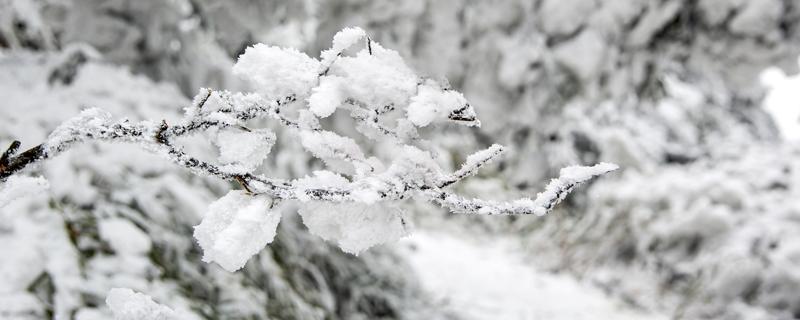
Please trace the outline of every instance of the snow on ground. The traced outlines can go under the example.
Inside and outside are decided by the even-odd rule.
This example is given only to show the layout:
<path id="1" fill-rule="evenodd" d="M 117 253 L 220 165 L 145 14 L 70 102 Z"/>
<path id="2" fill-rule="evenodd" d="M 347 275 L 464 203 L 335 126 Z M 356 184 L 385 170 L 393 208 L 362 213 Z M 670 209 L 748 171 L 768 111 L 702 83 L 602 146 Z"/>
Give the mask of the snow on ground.
<path id="1" fill-rule="evenodd" d="M 641 313 L 626 308 L 623 304 L 608 297 L 598 289 L 566 275 L 552 274 L 537 270 L 524 261 L 521 251 L 515 249 L 510 239 L 494 238 L 480 243 L 444 234 L 418 232 L 402 240 L 404 252 L 408 255 L 410 263 L 418 274 L 424 286 L 438 302 L 456 314 L 466 319 L 526 320 L 533 319 L 559 320 L 604 319 L 667 319 L 662 316 Z"/>

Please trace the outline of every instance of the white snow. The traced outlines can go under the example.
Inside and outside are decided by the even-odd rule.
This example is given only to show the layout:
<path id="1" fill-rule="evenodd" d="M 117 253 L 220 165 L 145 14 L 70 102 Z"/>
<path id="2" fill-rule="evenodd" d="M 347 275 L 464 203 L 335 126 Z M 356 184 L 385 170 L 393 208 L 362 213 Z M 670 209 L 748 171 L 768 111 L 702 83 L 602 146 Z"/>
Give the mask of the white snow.
<path id="1" fill-rule="evenodd" d="M 189 118 L 193 118 L 197 116 L 201 112 L 200 108 L 202 103 L 203 105 L 207 100 L 215 92 L 209 88 L 200 88 L 197 93 L 194 97 L 190 105 L 184 108 L 185 117 Z"/>
<path id="2" fill-rule="evenodd" d="M 472 175 L 476 174 L 479 169 L 486 164 L 487 164 L 504 152 L 504 147 L 498 144 L 494 144 L 486 149 L 474 153 L 467 157 L 466 161 L 463 163 L 461 168 L 448 177 L 451 179 L 459 180 Z"/>
<path id="3" fill-rule="evenodd" d="M 367 204 L 351 202 L 337 203 L 329 203 L 314 201 L 302 203 L 299 212 L 303 221 L 311 233 L 316 235 L 327 241 L 335 242 L 344 251 L 356 255 L 373 246 L 396 241 L 408 234 L 403 212 L 390 204 L 383 203 L 379 204 Z"/>
<path id="4" fill-rule="evenodd" d="M 514 320 L 541 319 L 555 320 L 610 319 L 628 320 L 639 319 L 667 319 L 659 315 L 638 313 L 604 295 L 599 289 L 568 276 L 548 273 L 537 270 L 524 260 L 520 248 L 516 248 L 509 239 L 487 238 L 466 240 L 443 234 L 418 232 L 400 241 L 411 265 L 421 280 L 423 286 L 443 308 L 466 320 L 479 319 Z"/>
<path id="5" fill-rule="evenodd" d="M 617 164 L 602 162 L 592 166 L 570 166 L 561 169 L 559 179 L 563 181 L 578 182 L 583 182 L 593 177 L 613 171 L 619 168 Z"/>
<path id="6" fill-rule="evenodd" d="M 363 152 L 355 141 L 351 138 L 342 136 L 330 131 L 300 131 L 300 141 L 303 147 L 314 156 L 324 161 L 329 166 L 335 167 L 338 162 L 345 161 L 351 163 L 357 172 L 368 172 L 370 167 L 366 160 Z"/>
<path id="7" fill-rule="evenodd" d="M 419 91 L 417 95 L 412 98 L 407 110 L 409 120 L 417 126 L 424 127 L 438 119 L 446 119 L 449 114 L 454 111 L 468 106 L 466 98 L 459 92 L 451 90 L 443 90 L 437 86 L 427 84 L 419 86 Z"/>
<path id="8" fill-rule="evenodd" d="M 494 144 L 488 148 L 484 150 L 479 151 L 468 156 L 463 166 L 466 167 L 476 167 L 480 164 L 489 161 L 498 155 L 503 152 L 503 146 L 498 144 Z"/>
<path id="9" fill-rule="evenodd" d="M 380 197 L 379 193 L 374 190 L 376 189 L 369 185 L 365 185 L 365 188 L 356 188 L 350 190 L 350 197 L 354 200 L 368 205 L 373 204 L 379 201 Z"/>
<path id="10" fill-rule="evenodd" d="M 607 47 L 606 40 L 600 32 L 590 29 L 580 33 L 572 39 L 557 46 L 554 50 L 554 56 L 557 61 L 564 66 L 569 69 L 582 80 L 593 79 L 599 74 L 607 60 L 605 54 Z M 585 54 L 590 51 L 593 54 Z"/>
<path id="11" fill-rule="evenodd" d="M 306 190 L 318 188 L 342 188 L 348 185 L 349 181 L 345 177 L 333 172 L 325 170 L 320 170 L 318 171 L 314 171 L 312 176 L 307 176 L 295 180 L 293 184 L 297 189 L 299 191 L 297 195 L 298 199 L 303 202 L 311 200 L 305 193 Z"/>
<path id="12" fill-rule="evenodd" d="M 329 63 L 333 61 L 340 53 L 353 45 L 366 36 L 366 32 L 362 29 L 358 27 L 347 27 L 338 32 L 334 35 L 331 48 L 322 52 L 321 55 L 322 60 Z"/>
<path id="13" fill-rule="evenodd" d="M 775 28 L 779 23 L 784 10 L 784 2 L 780 0 L 763 0 L 759 1 L 743 1 L 737 11 L 737 14 L 729 21 L 728 28 L 732 31 L 739 34 L 751 36 L 755 36 L 764 35 Z"/>
<path id="14" fill-rule="evenodd" d="M 233 103 L 230 98 L 235 97 L 242 99 L 245 95 L 231 95 L 227 92 L 213 91 L 208 97 L 200 110 L 192 109 L 190 108 L 186 110 L 186 116 L 189 120 L 196 116 L 200 116 L 208 120 L 216 121 L 222 124 L 226 124 L 232 126 L 241 125 L 242 121 L 224 110 L 232 107 L 235 108 L 245 104 L 239 103 Z"/>
<path id="15" fill-rule="evenodd" d="M 788 76 L 781 70 L 773 67 L 765 70 L 761 75 L 761 82 L 769 90 L 763 101 L 763 107 L 772 117 L 784 139 L 791 141 L 796 141 L 800 140 L 800 74 Z"/>
<path id="16" fill-rule="evenodd" d="M 592 14 L 596 7 L 595 1 L 579 0 L 546 0 L 541 2 L 540 17 L 537 22 L 541 25 L 542 30 L 549 34 L 560 35 L 565 35 L 573 33 L 582 25 L 586 23 L 588 17 Z"/>
<path id="17" fill-rule="evenodd" d="M 356 159 L 363 159 L 364 155 L 360 148 L 353 139 L 341 136 L 333 132 L 327 131 L 303 131 L 301 134 L 301 142 L 304 147 L 315 156 L 322 159 L 333 158 L 341 155 Z"/>
<path id="18" fill-rule="evenodd" d="M 705 97 L 702 91 L 690 84 L 682 81 L 673 75 L 668 75 L 662 78 L 664 85 L 664 87 L 670 97 L 679 102 L 682 107 L 690 109 L 695 109 L 702 106 L 705 101 Z"/>
<path id="19" fill-rule="evenodd" d="M 342 91 L 342 78 L 335 76 L 324 76 L 320 78 L 320 85 L 314 88 L 311 95 L 308 99 L 309 109 L 316 115 L 322 118 L 329 116 L 347 99 Z"/>
<path id="20" fill-rule="evenodd" d="M 4 303 L 3 299 L 8 299 L 7 295 L 15 293 L 23 294 L 25 290 L 41 273 L 45 268 L 46 257 L 36 241 L 37 230 L 31 228 L 26 231 L 31 232 L 22 236 L 12 237 L 5 235 L 0 238 L 0 254 L 3 258 L 4 263 L 0 263 L 0 315 L 4 309 L 2 305 Z"/>
<path id="21" fill-rule="evenodd" d="M 384 48 L 377 43 L 372 43 L 372 55 L 366 50 L 359 51 L 356 56 L 341 56 L 332 67 L 329 74 L 343 77 L 344 89 L 349 97 L 361 102 L 373 108 L 378 108 L 389 105 L 402 106 L 408 105 L 409 98 L 415 94 L 417 82 L 417 76 L 405 63 L 396 51 Z"/>
<path id="22" fill-rule="evenodd" d="M 4 319 L 13 320 L 17 320 L 34 319 L 36 314 L 41 316 L 38 318 L 44 318 L 44 306 L 42 306 L 39 298 L 33 294 L 20 292 L 16 293 L 0 294 L 0 307 L 1 308 L 0 316 L 4 316 Z M 22 318 L 23 315 L 27 317 Z"/>
<path id="23" fill-rule="evenodd" d="M 95 134 L 100 130 L 105 130 L 107 125 L 110 121 L 111 117 L 111 113 L 98 108 L 90 108 L 84 110 L 77 116 L 66 121 L 55 129 L 48 137 L 45 146 L 45 152 L 50 154 L 60 152 L 71 143 L 79 139 L 87 133 L 91 134 Z"/>
<path id="24" fill-rule="evenodd" d="M 351 46 L 366 36 L 366 34 L 364 30 L 358 27 L 346 27 L 335 34 L 333 38 L 332 44 L 332 48 L 335 50 L 340 51 Z"/>
<path id="25" fill-rule="evenodd" d="M 616 164 L 602 162 L 591 167 L 581 166 L 570 166 L 561 169 L 559 177 L 550 181 L 543 191 L 538 194 L 535 200 L 530 204 L 535 207 L 534 214 L 541 216 L 547 213 L 550 208 L 562 200 L 568 194 L 562 191 L 568 186 L 582 183 L 592 178 L 615 170 L 619 168 Z"/>
<path id="26" fill-rule="evenodd" d="M 48 183 L 43 177 L 31 177 L 19 175 L 15 175 L 8 178 L 2 185 L 2 189 L 0 191 L 0 208 L 4 207 L 14 200 L 43 192 L 50 187 Z"/>
<path id="27" fill-rule="evenodd" d="M 538 193 L 535 199 L 525 198 L 502 202 L 478 199 L 469 199 L 453 194 L 438 195 L 437 202 L 454 212 L 463 213 L 492 215 L 497 214 L 533 214 L 539 216 L 545 215 L 567 196 L 574 188 L 596 176 L 616 170 L 619 166 L 609 163 L 601 163 L 590 167 L 580 166 L 571 166 L 562 169 L 559 177 L 551 180 L 542 192 Z"/>
<path id="28" fill-rule="evenodd" d="M 233 68 L 233 73 L 237 76 L 250 82 L 258 92 L 270 99 L 276 99 L 291 95 L 305 96 L 316 84 L 320 67 L 319 62 L 305 54 L 290 48 L 282 48 L 261 44 L 257 44 L 246 49 L 245 53 L 241 55 Z"/>
<path id="29" fill-rule="evenodd" d="M 204 252 L 203 261 L 208 262 L 215 262 L 229 272 L 233 272 L 243 267 L 249 258 L 256 254 L 274 239 L 280 218 L 279 212 L 270 210 L 270 200 L 265 197 L 249 195 L 240 190 L 233 190 L 210 205 L 201 223 L 195 227 L 194 236 Z"/>
<path id="30" fill-rule="evenodd" d="M 405 145 L 395 151 L 393 157 L 394 160 L 386 171 L 386 175 L 391 176 L 412 185 L 433 185 L 442 179 L 442 170 L 429 151 L 422 150 L 416 147 L 409 145 Z"/>
<path id="31" fill-rule="evenodd" d="M 113 313 L 115 320 L 176 320 L 183 319 L 177 313 L 168 307 L 156 303 L 150 296 L 125 288 L 114 288 L 109 291 L 106 299 L 106 303 Z"/>
<path id="32" fill-rule="evenodd" d="M 121 255 L 132 254 L 145 254 L 150 251 L 152 244 L 151 240 L 146 233 L 134 225 L 131 221 L 120 218 L 110 218 L 112 219 L 99 220 L 98 225 L 101 239 L 109 243 L 112 249 Z"/>
<path id="33" fill-rule="evenodd" d="M 221 130 L 216 137 L 215 144 L 219 147 L 220 153 L 220 161 L 224 164 L 230 164 L 236 166 L 240 166 L 246 171 L 251 171 L 257 168 L 267 156 L 276 139 L 275 134 L 267 129 L 259 129 L 248 132 L 241 130 L 233 129 L 231 130 Z"/>

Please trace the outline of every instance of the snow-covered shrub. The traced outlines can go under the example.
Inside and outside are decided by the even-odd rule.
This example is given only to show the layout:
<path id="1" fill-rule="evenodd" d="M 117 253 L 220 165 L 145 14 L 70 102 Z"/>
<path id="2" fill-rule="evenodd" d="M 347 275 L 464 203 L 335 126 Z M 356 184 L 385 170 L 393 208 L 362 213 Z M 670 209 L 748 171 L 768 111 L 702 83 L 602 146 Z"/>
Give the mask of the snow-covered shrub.
<path id="1" fill-rule="evenodd" d="M 245 191 L 231 193 L 212 204 L 203 221 L 195 230 L 195 236 L 205 252 L 204 260 L 217 262 L 230 271 L 240 269 L 248 259 L 272 240 L 279 216 L 270 209 L 287 201 L 298 201 L 303 219 L 312 232 L 340 244 L 346 252 L 358 253 L 374 245 L 396 239 L 407 232 L 402 212 L 382 209 L 384 204 L 413 197 L 439 205 L 455 213 L 544 215 L 578 185 L 594 177 L 617 169 L 615 165 L 604 163 L 591 167 L 563 168 L 561 177 L 554 179 L 538 197 L 503 202 L 466 198 L 448 191 L 448 187 L 475 173 L 502 153 L 503 147 L 495 145 L 468 158 L 459 170 L 450 174 L 442 169 L 415 129 L 432 123 L 447 122 L 469 126 L 480 126 L 475 112 L 463 95 L 432 80 L 416 76 L 397 53 L 374 42 L 360 28 L 346 28 L 334 37 L 332 48 L 323 52 L 320 61 L 295 50 L 259 45 L 247 49 L 234 67 L 234 73 L 251 83 L 256 93 L 236 93 L 203 89 L 185 111 L 184 118 L 176 122 L 113 120 L 111 114 L 94 107 L 57 127 L 42 144 L 17 154 L 18 143 L 14 144 L 3 159 L 0 178 L 5 178 L 38 161 L 53 157 L 78 143 L 90 140 L 134 143 L 200 175 L 212 176 L 240 183 Z M 268 177 L 257 172 L 256 168 L 267 156 L 276 137 L 268 128 L 252 129 L 247 126 L 252 119 L 273 119 L 290 130 L 308 152 L 326 163 L 331 171 L 323 170 L 311 177 L 287 180 Z M 376 144 L 388 145 L 397 150 L 395 158 L 385 159 L 367 155 L 354 139 L 323 128 L 319 120 L 337 111 L 347 112 L 358 123 L 357 130 Z M 200 160 L 176 144 L 176 138 L 212 131 L 220 150 L 219 163 Z M 365 47 L 352 56 L 345 55 L 345 51 L 363 39 Z"/>

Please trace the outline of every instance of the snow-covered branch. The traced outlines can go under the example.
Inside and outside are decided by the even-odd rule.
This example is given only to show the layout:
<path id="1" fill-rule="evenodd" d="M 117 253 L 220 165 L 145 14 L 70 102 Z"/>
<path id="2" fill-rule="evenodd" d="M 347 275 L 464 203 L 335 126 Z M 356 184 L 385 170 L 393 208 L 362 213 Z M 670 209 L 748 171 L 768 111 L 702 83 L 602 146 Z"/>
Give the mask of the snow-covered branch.
<path id="1" fill-rule="evenodd" d="M 457 213 L 472 213 L 492 215 L 504 214 L 509 215 L 517 215 L 534 214 L 538 216 L 544 215 L 551 210 L 560 202 L 577 186 L 595 177 L 618 169 L 618 165 L 607 163 L 601 163 L 590 167 L 574 166 L 561 169 L 560 176 L 550 181 L 543 192 L 537 194 L 535 199 L 526 198 L 505 202 L 491 201 L 476 199 L 466 199 L 460 196 L 440 190 L 429 190 L 424 193 L 430 200 Z"/>
<path id="2" fill-rule="evenodd" d="M 469 156 L 466 161 L 459 170 L 448 176 L 437 185 L 441 188 L 448 186 L 465 178 L 476 174 L 481 167 L 489 163 L 504 152 L 503 146 L 494 143 L 490 148 L 475 153 Z"/>
<path id="3" fill-rule="evenodd" d="M 253 84 L 256 93 L 238 93 L 201 89 L 179 122 L 114 120 L 110 114 L 99 109 L 89 109 L 55 129 L 45 142 L 18 155 L 19 142 L 13 143 L 0 160 L 0 178 L 5 178 L 39 161 L 55 156 L 76 144 L 91 141 L 123 142 L 138 145 L 198 174 L 239 182 L 248 192 L 233 191 L 212 205 L 194 234 L 205 251 L 204 260 L 217 262 L 230 271 L 241 268 L 248 259 L 271 241 L 280 217 L 271 208 L 282 200 L 295 200 L 301 204 L 301 215 L 311 231 L 338 243 L 346 250 L 354 253 L 405 234 L 405 223 L 400 213 L 379 207 L 416 196 L 458 213 L 493 214 L 546 214 L 580 183 L 616 169 L 615 165 L 602 163 L 592 167 L 567 167 L 535 198 L 502 202 L 463 198 L 445 189 L 471 175 L 504 153 L 504 148 L 497 144 L 471 155 L 457 172 L 445 172 L 430 153 L 412 144 L 420 139 L 416 128 L 447 122 L 469 126 L 480 126 L 477 114 L 462 94 L 432 80 L 418 77 L 403 61 L 396 52 L 368 39 L 360 28 L 347 28 L 334 37 L 332 48 L 322 52 L 320 61 L 298 51 L 259 44 L 247 49 L 233 69 L 234 73 Z M 246 123 L 253 119 L 271 119 L 297 137 L 307 152 L 325 163 L 328 169 L 292 180 L 273 179 L 256 172 L 269 153 L 276 140 L 275 134 L 267 128 L 249 128 Z M 323 128 L 318 120 L 331 116 L 339 109 L 347 111 L 356 122 L 358 131 L 375 143 L 390 143 L 397 152 L 395 156 L 383 160 L 365 153 L 354 139 Z M 213 164 L 188 154 L 175 144 L 176 137 L 207 133 L 219 148 L 219 157 Z M 346 50 L 366 37 L 367 47 L 352 56 L 344 55 Z M 395 224 L 401 229 L 384 230 L 382 226 Z M 365 234 L 365 230 L 381 230 L 385 232 Z M 318 214 L 323 203 L 328 214 Z"/>

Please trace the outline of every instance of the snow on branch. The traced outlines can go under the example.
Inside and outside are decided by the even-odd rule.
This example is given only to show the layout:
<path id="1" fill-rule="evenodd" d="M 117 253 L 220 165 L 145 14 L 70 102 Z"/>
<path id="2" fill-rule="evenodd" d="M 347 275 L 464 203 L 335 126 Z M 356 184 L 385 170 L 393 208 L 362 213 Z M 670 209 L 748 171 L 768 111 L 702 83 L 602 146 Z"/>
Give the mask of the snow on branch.
<path id="1" fill-rule="evenodd" d="M 489 148 L 475 153 L 469 156 L 466 161 L 459 170 L 453 173 L 440 182 L 438 186 L 442 188 L 452 184 L 472 175 L 476 174 L 481 167 L 489 163 L 504 152 L 504 147 L 495 143 Z"/>
<path id="2" fill-rule="evenodd" d="M 560 202 L 577 186 L 595 177 L 618 169 L 618 165 L 607 163 L 601 163 L 590 167 L 574 166 L 561 169 L 560 176 L 550 181 L 543 192 L 539 193 L 535 199 L 524 198 L 508 202 L 489 201 L 477 199 L 468 199 L 440 190 L 432 190 L 426 191 L 426 195 L 433 201 L 457 213 L 473 213 L 491 215 L 503 214 L 508 215 L 520 215 L 533 214 L 539 216 L 543 216 L 551 210 Z"/>
<path id="3" fill-rule="evenodd" d="M 498 144 L 472 154 L 456 172 L 445 172 L 430 153 L 414 145 L 419 137 L 418 128 L 441 123 L 480 126 L 476 112 L 461 93 L 435 81 L 417 76 L 395 51 L 385 48 L 368 38 L 361 28 L 346 28 L 334 37 L 332 48 L 322 52 L 320 61 L 296 50 L 259 44 L 245 50 L 232 72 L 252 84 L 256 92 L 244 93 L 202 89 L 178 122 L 115 120 L 110 114 L 99 109 L 89 109 L 55 129 L 43 143 L 19 154 L 16 140 L 0 159 L 0 179 L 4 179 L 35 163 L 53 157 L 79 143 L 97 140 L 135 144 L 195 173 L 240 183 L 246 191 L 233 191 L 211 205 L 205 219 L 195 230 L 195 235 L 204 251 L 204 261 L 215 261 L 231 272 L 240 268 L 272 239 L 280 217 L 272 207 L 286 200 L 294 200 L 301 205 L 300 213 L 311 232 L 338 243 L 348 252 L 356 253 L 407 234 L 403 212 L 394 205 L 399 201 L 414 197 L 438 204 L 456 213 L 485 214 L 546 214 L 578 185 L 594 177 L 615 170 L 617 165 L 603 163 L 590 167 L 567 167 L 535 198 L 502 202 L 463 198 L 445 189 L 472 175 L 505 152 Z M 269 128 L 247 128 L 247 122 L 253 119 L 271 119 L 297 137 L 306 152 L 326 163 L 326 170 L 292 180 L 275 179 L 256 173 L 277 139 Z M 357 123 L 356 129 L 373 143 L 389 143 L 397 153 L 389 159 L 380 159 L 364 152 L 355 139 L 321 127 L 319 119 L 331 116 L 338 111 L 346 111 Z M 203 161 L 185 152 L 175 142 L 177 137 L 206 133 L 219 148 L 219 158 L 211 162 Z M 367 41 L 364 48 L 350 56 L 344 53 L 363 39 Z"/>

